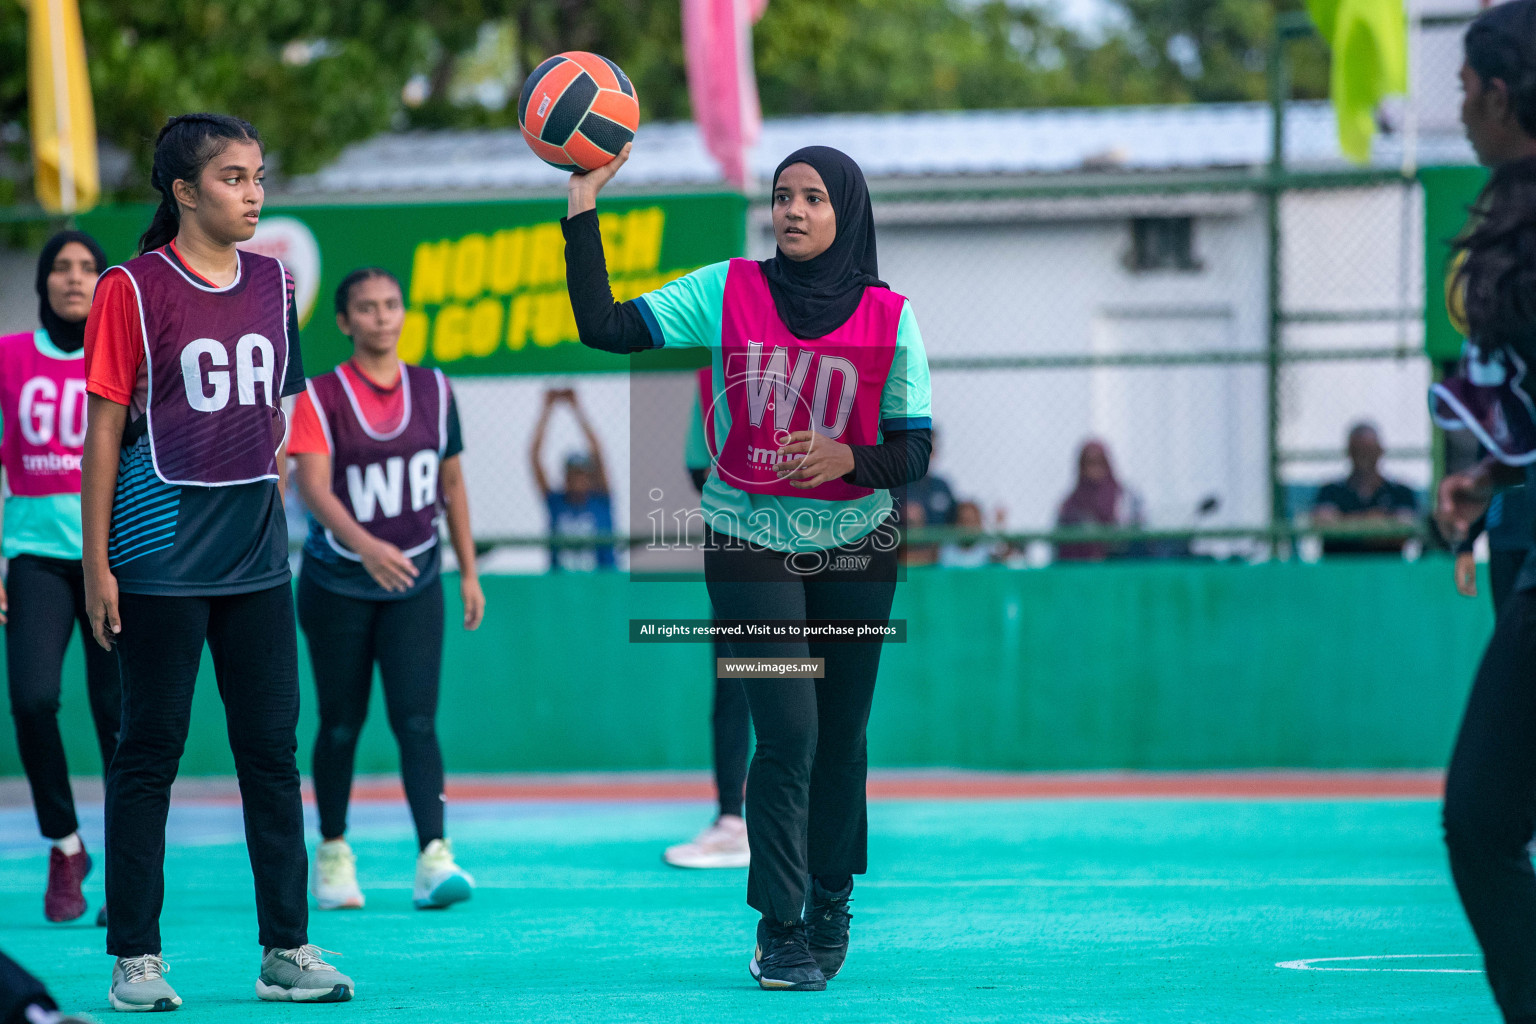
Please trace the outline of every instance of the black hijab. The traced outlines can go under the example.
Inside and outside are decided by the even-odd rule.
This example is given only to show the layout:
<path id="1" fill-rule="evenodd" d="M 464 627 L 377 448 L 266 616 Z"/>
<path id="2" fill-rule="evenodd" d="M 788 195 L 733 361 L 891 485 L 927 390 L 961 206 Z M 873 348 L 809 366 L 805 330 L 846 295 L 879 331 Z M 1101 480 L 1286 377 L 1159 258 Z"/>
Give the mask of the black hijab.
<path id="1" fill-rule="evenodd" d="M 875 230 L 868 187 L 859 166 L 845 154 L 830 147 L 812 146 L 797 150 L 784 159 L 774 173 L 774 187 L 787 167 L 802 162 L 816 170 L 824 182 L 836 219 L 836 236 L 826 251 L 810 260 L 794 261 L 778 250 L 773 258 L 760 262 L 780 319 L 797 338 L 808 339 L 823 337 L 846 322 L 859 306 L 866 286 L 887 287 L 878 277 Z"/>
<path id="2" fill-rule="evenodd" d="M 74 322 L 65 320 L 54 311 L 48 299 L 47 281 L 53 269 L 54 263 L 63 247 L 71 242 L 78 242 L 89 250 L 95 260 L 98 276 L 108 268 L 104 252 L 93 237 L 83 232 L 68 230 L 54 235 L 44 246 L 38 261 L 36 275 L 36 290 L 39 297 L 39 318 L 52 343 L 63 352 L 77 352 L 83 347 L 86 320 Z"/>

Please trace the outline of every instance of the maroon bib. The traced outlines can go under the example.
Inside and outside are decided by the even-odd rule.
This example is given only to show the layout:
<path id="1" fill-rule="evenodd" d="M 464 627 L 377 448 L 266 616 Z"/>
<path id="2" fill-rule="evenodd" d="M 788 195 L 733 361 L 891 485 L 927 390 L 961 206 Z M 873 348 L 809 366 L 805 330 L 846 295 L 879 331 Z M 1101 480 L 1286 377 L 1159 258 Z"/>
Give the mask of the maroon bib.
<path id="1" fill-rule="evenodd" d="M 309 380 L 307 389 L 331 450 L 331 485 L 333 493 L 368 532 L 400 549 L 409 557 L 427 550 L 438 542 L 439 496 L 439 467 L 447 445 L 447 382 L 441 371 L 401 363 L 403 412 L 400 423 L 387 433 L 377 432 L 368 422 L 353 391 L 353 384 L 340 369 Z M 340 554 L 351 559 L 359 558 L 326 529 L 327 542 Z"/>
<path id="2" fill-rule="evenodd" d="M 287 431 L 280 394 L 289 361 L 288 297 L 283 266 L 277 259 L 240 251 L 236 281 L 224 288 L 212 287 L 189 274 L 158 249 L 121 265 L 136 290 L 144 338 L 148 376 L 147 424 L 155 472 L 166 484 L 226 486 L 277 478 L 276 453 Z"/>

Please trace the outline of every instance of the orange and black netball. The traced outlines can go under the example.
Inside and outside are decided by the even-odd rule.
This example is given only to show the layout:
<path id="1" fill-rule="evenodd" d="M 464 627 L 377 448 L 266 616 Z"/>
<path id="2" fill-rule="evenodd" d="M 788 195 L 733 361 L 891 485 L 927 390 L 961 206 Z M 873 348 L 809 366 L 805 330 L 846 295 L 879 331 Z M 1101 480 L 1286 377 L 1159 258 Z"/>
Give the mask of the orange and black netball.
<path id="1" fill-rule="evenodd" d="M 617 64 L 599 55 L 574 50 L 551 57 L 535 68 L 523 85 L 519 101 L 519 122 L 525 139 L 535 154 L 551 165 L 563 171 L 589 171 L 610 162 L 634 136 L 639 123 L 639 109 L 633 85 Z"/>

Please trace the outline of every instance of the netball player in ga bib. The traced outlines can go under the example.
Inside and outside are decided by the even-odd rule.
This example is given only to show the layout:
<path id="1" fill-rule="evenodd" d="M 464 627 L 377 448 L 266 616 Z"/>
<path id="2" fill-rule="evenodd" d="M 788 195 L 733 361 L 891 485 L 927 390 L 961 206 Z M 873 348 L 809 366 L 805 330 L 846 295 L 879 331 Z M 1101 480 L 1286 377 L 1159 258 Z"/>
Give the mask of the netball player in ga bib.
<path id="1" fill-rule="evenodd" d="M 86 600 L 97 642 L 117 649 L 122 681 L 122 736 L 108 773 L 106 796 L 107 947 L 115 959 L 109 1000 L 117 1010 L 169 1010 L 182 1002 L 166 981 L 159 920 L 164 894 L 165 827 L 171 789 L 188 730 L 194 686 L 205 642 L 211 653 L 241 793 L 262 951 L 256 991 L 262 999 L 329 1002 L 350 999 L 353 982 L 323 961 L 307 937 L 306 854 L 295 748 L 299 700 L 295 625 L 279 471 L 286 426 L 280 399 L 304 388 L 292 280 L 278 260 L 235 249 L 255 232 L 262 206 L 263 151 L 255 128 L 223 115 L 195 114 L 170 119 L 157 138 L 151 179 L 162 198 L 136 258 L 109 270 L 98 283 L 85 337 L 89 415 L 84 457 L 82 499 Z"/>
<path id="2" fill-rule="evenodd" d="M 1536 403 L 1528 369 L 1536 362 L 1536 75 L 1536 0 L 1511 0 L 1482 13 L 1466 31 L 1462 118 L 1474 150 L 1493 173 L 1458 244 L 1460 264 L 1450 297 L 1462 296 L 1469 336 L 1462 375 L 1433 386 L 1432 403 L 1441 426 L 1470 428 L 1492 456 L 1472 471 L 1447 476 L 1441 483 L 1437 514 L 1453 542 L 1485 508 L 1492 483 L 1525 481 L 1527 495 L 1536 481 Z M 1445 779 L 1444 826 L 1452 873 L 1465 912 L 1485 956 L 1485 974 L 1506 1022 L 1536 1022 L 1536 878 L 1528 848 L 1536 834 L 1536 555 L 1529 553 L 1500 612 L 1474 682 Z"/>
<path id="3" fill-rule="evenodd" d="M 93 864 L 81 841 L 58 722 L 63 657 L 78 622 L 84 642 L 87 690 L 104 772 L 116 747 L 119 722 L 119 685 L 116 659 L 91 641 L 80 558 L 80 463 L 85 427 L 84 329 L 96 279 L 106 265 L 101 249 L 89 235 L 69 230 L 50 238 L 39 258 L 36 281 L 41 325 L 36 331 L 0 337 L 0 458 L 9 492 L 5 498 L 3 553 L 9 562 L 4 589 L 0 589 L 0 620 L 6 624 L 6 670 L 18 746 L 42 836 L 52 841 L 44 909 L 49 921 L 75 920 L 87 910 L 80 883 Z"/>
<path id="4" fill-rule="evenodd" d="M 622 353 L 665 346 L 701 346 L 711 350 L 714 433 L 722 442 L 700 500 L 706 522 L 705 576 L 715 614 L 721 620 L 888 619 L 897 576 L 890 491 L 924 475 L 930 446 L 929 375 L 922 343 L 910 306 L 879 279 L 870 199 L 861 171 L 848 156 L 827 147 L 807 147 L 788 156 L 775 172 L 771 201 L 777 255 L 761 263 L 737 259 L 703 268 L 628 303 L 612 302 L 595 210 L 596 195 L 627 157 L 571 179 L 565 233 L 568 284 L 581 340 L 591 347 Z M 841 969 L 848 946 L 852 876 L 866 871 L 866 733 L 881 643 L 732 641 L 736 657 L 824 658 L 824 679 L 799 676 L 743 680 L 758 743 L 748 774 L 745 810 L 750 851 L 747 902 L 762 914 L 750 970 L 763 988 L 817 990 Z"/>
<path id="5" fill-rule="evenodd" d="M 296 480 L 311 518 L 298 591 L 298 617 L 307 638 L 318 696 L 319 726 L 312 763 L 321 834 L 313 868 L 312 891 L 321 910 L 363 906 L 353 855 L 345 837 L 357 739 L 366 719 L 375 663 L 379 668 L 390 725 L 399 746 L 402 779 L 419 841 L 413 902 L 420 909 L 442 908 L 470 897 L 474 880 L 456 864 L 444 830 L 443 761 L 435 730 L 445 622 L 438 523 L 445 513 L 458 562 L 464 629 L 475 630 L 483 617 L 484 599 L 477 575 L 460 454 L 463 449 L 457 409 L 442 371 L 402 363 L 395 350 L 405 315 L 401 289 L 393 274 L 367 267 L 343 278 L 335 297 L 337 325 L 353 342 L 353 358 L 311 381 L 296 403 L 288 453 L 297 460 Z"/>

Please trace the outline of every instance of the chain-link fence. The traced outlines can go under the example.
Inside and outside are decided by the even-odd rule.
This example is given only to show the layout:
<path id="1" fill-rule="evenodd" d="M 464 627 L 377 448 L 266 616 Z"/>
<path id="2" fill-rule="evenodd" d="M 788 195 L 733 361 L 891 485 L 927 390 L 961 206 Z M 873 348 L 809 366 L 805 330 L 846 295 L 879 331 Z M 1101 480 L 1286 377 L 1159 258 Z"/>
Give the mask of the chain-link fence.
<path id="1" fill-rule="evenodd" d="M 1266 177 L 1244 173 L 1150 185 L 1123 182 L 988 191 L 880 192 L 876 204 L 882 277 L 911 300 L 930 361 L 936 444 L 931 473 L 947 483 L 957 501 L 975 503 L 979 526 L 1010 538 L 1016 563 L 1049 560 L 1064 500 L 1077 486 L 1079 451 L 1089 438 L 1102 441 L 1125 492 L 1120 525 L 1148 532 L 1129 550 L 1187 552 L 1195 552 L 1267 556 L 1306 528 L 1319 485 L 1346 476 L 1345 435 L 1358 422 L 1375 426 L 1386 449 L 1381 471 L 1413 491 L 1422 514 L 1431 480 L 1431 429 L 1423 408 L 1431 368 L 1422 351 L 1423 233 L 1418 185 L 1384 171 Z M 538 569 L 550 516 L 532 480 L 529 448 L 545 387 L 572 386 L 601 449 L 613 505 L 614 534 L 643 538 L 654 532 L 652 491 L 694 501 L 681 460 L 694 402 L 689 373 L 647 374 L 642 386 L 624 374 L 457 382 L 478 533 L 487 541 L 507 543 L 491 564 Z M 588 449 L 578 419 L 563 405 L 553 416 L 542 454 L 546 473 L 558 485 L 566 456 Z M 759 212 L 748 230 L 749 255 L 772 252 L 771 230 Z"/>

